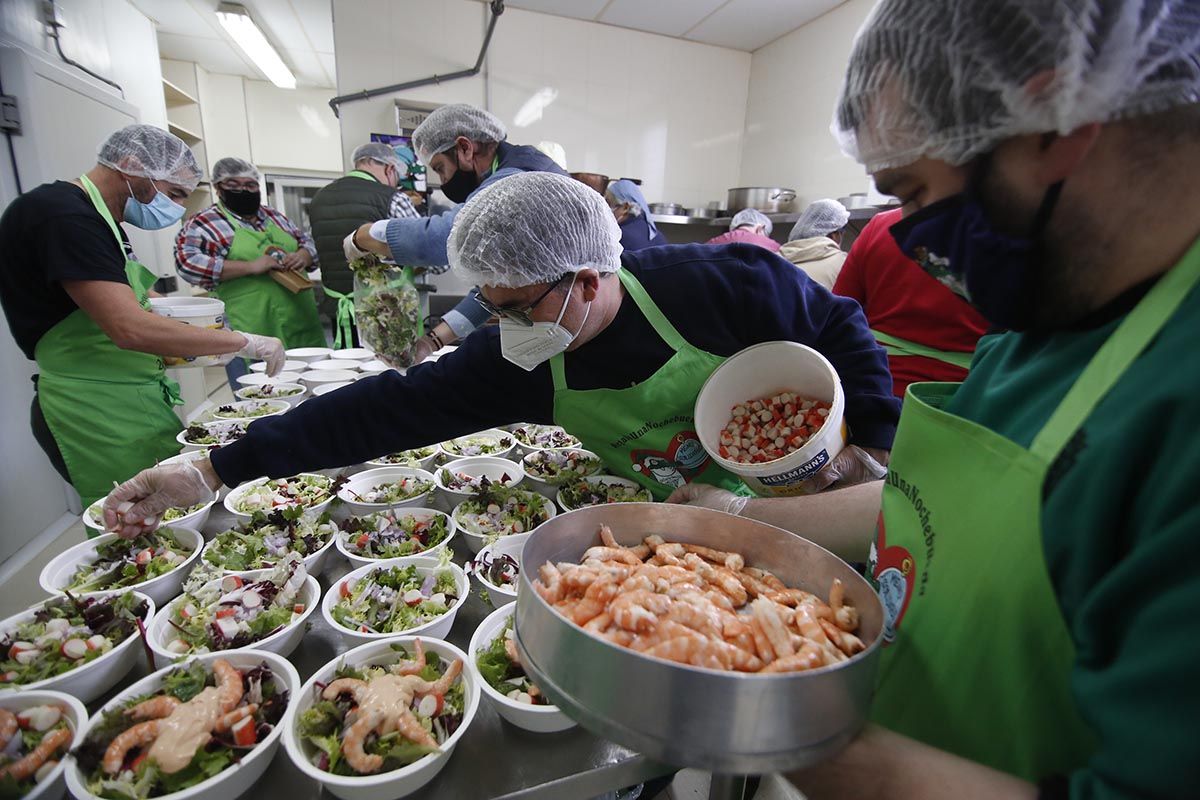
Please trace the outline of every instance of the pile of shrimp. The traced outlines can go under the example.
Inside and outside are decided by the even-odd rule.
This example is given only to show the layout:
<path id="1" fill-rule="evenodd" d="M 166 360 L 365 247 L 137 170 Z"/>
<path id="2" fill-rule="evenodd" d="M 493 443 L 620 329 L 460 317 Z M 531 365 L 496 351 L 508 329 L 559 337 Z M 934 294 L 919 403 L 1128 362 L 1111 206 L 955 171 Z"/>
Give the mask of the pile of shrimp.
<path id="1" fill-rule="evenodd" d="M 587 549 L 580 563 L 543 563 L 533 587 L 546 602 L 577 625 L 620 646 L 671 661 L 712 669 L 759 673 L 783 673 L 807 670 L 843 662 L 866 647 L 854 633 L 859 623 L 857 609 L 845 601 L 842 581 L 834 579 L 828 603 L 808 592 L 788 587 L 769 571 L 748 567 L 741 555 L 696 545 L 665 541 L 659 536 L 647 536 L 639 546 L 627 547 L 618 543 L 607 526 L 599 527 L 601 544 Z"/>

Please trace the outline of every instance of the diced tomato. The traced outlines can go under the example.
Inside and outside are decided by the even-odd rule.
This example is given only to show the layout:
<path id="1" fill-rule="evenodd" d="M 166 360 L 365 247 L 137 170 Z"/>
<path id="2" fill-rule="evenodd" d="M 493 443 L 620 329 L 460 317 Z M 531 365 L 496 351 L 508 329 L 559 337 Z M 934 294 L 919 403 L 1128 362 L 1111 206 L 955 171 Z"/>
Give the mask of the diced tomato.
<path id="1" fill-rule="evenodd" d="M 215 617 L 219 619 L 228 617 L 232 616 L 236 613 L 236 609 L 232 607 L 220 608 L 216 613 Z"/>
<path id="2" fill-rule="evenodd" d="M 370 535 L 365 533 L 357 538 L 356 542 L 356 546 L 360 548 L 365 547 L 369 543 L 370 539 Z"/>
<path id="3" fill-rule="evenodd" d="M 305 609 L 305 605 L 302 603 L 298 603 L 293 606 L 293 612 L 297 614 L 303 613 Z"/>
<path id="4" fill-rule="evenodd" d="M 339 593 L 342 598 L 347 598 L 351 596 L 351 591 L 348 585 L 348 581 L 342 581 L 339 588 Z"/>
<path id="5" fill-rule="evenodd" d="M 139 565 L 144 565 L 149 563 L 153 558 L 153 552 L 148 548 L 138 552 L 135 557 L 135 563 Z"/>

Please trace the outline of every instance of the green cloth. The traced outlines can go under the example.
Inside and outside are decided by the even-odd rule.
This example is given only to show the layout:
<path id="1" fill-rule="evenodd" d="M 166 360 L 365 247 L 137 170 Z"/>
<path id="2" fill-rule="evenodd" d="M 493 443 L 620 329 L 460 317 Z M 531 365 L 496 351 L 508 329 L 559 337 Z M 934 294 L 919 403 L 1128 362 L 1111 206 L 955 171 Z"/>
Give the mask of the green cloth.
<path id="1" fill-rule="evenodd" d="M 1200 692 L 1194 676 L 1200 665 L 1200 638 L 1194 634 L 1193 613 L 1200 605 L 1200 502 L 1200 452 L 1193 438 L 1200 415 L 1200 361 L 1195 348 L 1200 329 L 1200 289 L 1193 288 L 1167 325 L 1098 405 L 1047 474 L 1042 512 L 1043 550 L 1052 584 L 1077 650 L 1069 686 L 1084 719 L 1096 733 L 1100 746 L 1086 767 L 1070 775 L 1072 798 L 1193 797 L 1200 780 L 1200 760 L 1196 756 L 1194 709 L 1200 708 Z M 1121 321 L 1119 317 L 1089 329 L 1043 335 L 1010 333 L 981 339 L 971 374 L 945 410 L 977 422 L 1027 448 L 1097 350 Z M 1190 256 L 1200 257 L 1198 241 Z"/>

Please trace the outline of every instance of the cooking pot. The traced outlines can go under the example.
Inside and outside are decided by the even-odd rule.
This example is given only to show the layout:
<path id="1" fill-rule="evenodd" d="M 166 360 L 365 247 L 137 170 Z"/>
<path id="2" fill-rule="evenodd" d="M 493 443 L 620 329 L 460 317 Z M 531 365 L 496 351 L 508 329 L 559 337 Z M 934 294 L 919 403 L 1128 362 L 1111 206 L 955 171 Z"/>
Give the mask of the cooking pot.
<path id="1" fill-rule="evenodd" d="M 610 182 L 609 176 L 596 173 L 586 172 L 571 172 L 571 177 L 587 185 L 603 195 L 605 192 Z"/>
<path id="2" fill-rule="evenodd" d="M 681 204 L 669 203 L 652 203 L 647 206 L 651 213 L 656 215 L 677 216 L 685 216 L 687 212 L 685 208 Z"/>
<path id="3" fill-rule="evenodd" d="M 727 207 L 735 213 L 746 208 L 753 208 L 768 213 L 788 213 L 793 212 L 796 193 L 793 189 L 780 187 L 740 187 L 728 190 Z"/>
<path id="4" fill-rule="evenodd" d="M 853 209 L 864 208 L 870 205 L 867 194 L 865 193 L 853 193 L 844 197 L 838 198 L 838 201 L 847 209 Z"/>
<path id="5" fill-rule="evenodd" d="M 714 219 L 724 215 L 728 215 L 722 210 L 709 207 L 695 207 L 686 210 L 686 215 L 693 218 Z"/>

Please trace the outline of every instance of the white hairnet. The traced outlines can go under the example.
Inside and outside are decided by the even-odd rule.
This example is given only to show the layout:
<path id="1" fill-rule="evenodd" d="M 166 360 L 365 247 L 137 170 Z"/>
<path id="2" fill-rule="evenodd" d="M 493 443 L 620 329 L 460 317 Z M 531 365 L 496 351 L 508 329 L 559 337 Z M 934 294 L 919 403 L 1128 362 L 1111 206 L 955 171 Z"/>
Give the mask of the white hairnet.
<path id="1" fill-rule="evenodd" d="M 352 163 L 357 163 L 362 160 L 369 159 L 380 163 L 394 166 L 398 168 L 403 165 L 393 146 L 377 142 L 372 142 L 358 146 L 352 154 Z"/>
<path id="2" fill-rule="evenodd" d="M 761 225 L 765 226 L 765 234 L 770 235 L 773 229 L 773 224 L 769 218 L 762 212 L 751 208 L 746 208 L 736 213 L 732 219 L 729 228 L 731 231 L 744 226 L 756 226 Z"/>
<path id="3" fill-rule="evenodd" d="M 449 265 L 459 275 L 473 285 L 514 288 L 549 282 L 589 266 L 602 273 L 615 272 L 620 266 L 620 229 L 603 196 L 584 184 L 565 175 L 542 172 L 523 172 L 500 180 L 476 192 L 456 215 L 447 245 Z"/>
<path id="4" fill-rule="evenodd" d="M 832 127 L 845 152 L 867 166 L 869 172 L 906 165 L 923 156 L 961 165 L 1016 135 L 1049 132 L 1066 133 L 1084 124 L 1145 115 L 1200 101 L 1200 2 L 1193 0 L 933 0 L 882 0 L 873 10 L 855 41 Z"/>
<path id="5" fill-rule="evenodd" d="M 506 139 L 507 131 L 503 123 L 491 113 L 467 104 L 452 104 L 442 106 L 432 112 L 414 131 L 412 138 L 414 149 L 421 162 L 428 165 L 432 156 L 450 149 L 458 136 L 463 136 L 472 141 L 485 142 L 500 142 Z"/>
<path id="6" fill-rule="evenodd" d="M 191 150 L 181 139 L 166 131 L 151 125 L 135 124 L 118 130 L 100 145 L 97 156 L 97 163 L 129 175 L 140 176 L 177 185 L 191 193 L 199 183 L 202 173 Z"/>
<path id="7" fill-rule="evenodd" d="M 843 229 L 849 221 L 849 211 L 839 202 L 832 199 L 822 199 L 813 202 L 802 213 L 789 234 L 789 241 L 826 236 Z"/>
<path id="8" fill-rule="evenodd" d="M 246 178 L 259 179 L 259 173 L 255 166 L 248 161 L 235 157 L 220 158 L 213 166 L 212 175 L 212 182 L 216 184 L 223 180 L 231 178 Z"/>

